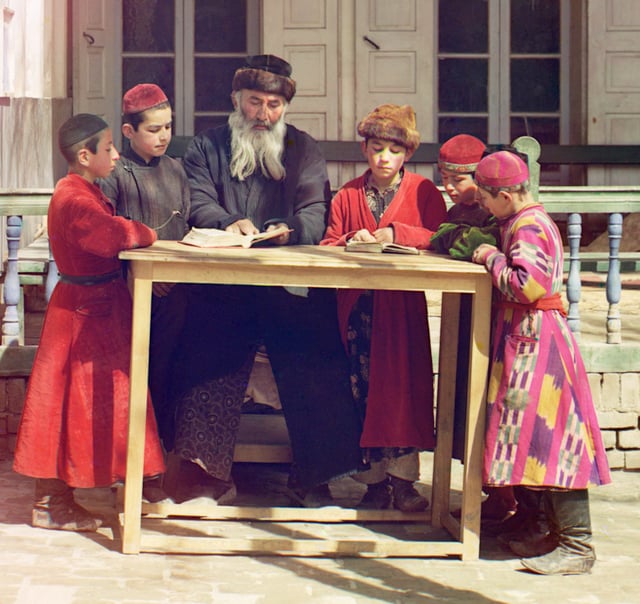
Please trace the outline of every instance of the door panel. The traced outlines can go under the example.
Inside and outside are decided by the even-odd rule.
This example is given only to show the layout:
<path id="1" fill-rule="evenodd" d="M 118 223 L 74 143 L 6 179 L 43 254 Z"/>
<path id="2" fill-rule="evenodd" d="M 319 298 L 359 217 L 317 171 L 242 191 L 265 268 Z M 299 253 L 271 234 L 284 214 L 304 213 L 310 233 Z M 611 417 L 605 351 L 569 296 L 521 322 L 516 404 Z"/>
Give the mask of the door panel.
<path id="1" fill-rule="evenodd" d="M 414 108 L 422 141 L 434 141 L 434 43 L 434 2 L 421 0 L 402 0 L 391 2 L 384 0 L 355 1 L 355 113 L 356 123 L 377 106 L 384 103 L 409 104 Z M 426 175 L 431 176 L 431 168 L 425 168 Z"/>
<path id="2" fill-rule="evenodd" d="M 632 0 L 590 0 L 588 12 L 588 38 L 589 42 L 588 57 L 588 144 L 637 144 L 640 139 L 640 3 Z M 640 170 L 636 167 L 589 167 L 589 183 L 616 185 L 637 184 L 640 177 Z"/>
<path id="3" fill-rule="evenodd" d="M 121 2 L 110 0 L 73 0 L 73 27 L 72 31 L 73 65 L 73 113 L 85 112 L 99 115 L 104 118 L 111 127 L 117 144 L 119 144 L 120 120 L 120 78 L 120 37 Z"/>

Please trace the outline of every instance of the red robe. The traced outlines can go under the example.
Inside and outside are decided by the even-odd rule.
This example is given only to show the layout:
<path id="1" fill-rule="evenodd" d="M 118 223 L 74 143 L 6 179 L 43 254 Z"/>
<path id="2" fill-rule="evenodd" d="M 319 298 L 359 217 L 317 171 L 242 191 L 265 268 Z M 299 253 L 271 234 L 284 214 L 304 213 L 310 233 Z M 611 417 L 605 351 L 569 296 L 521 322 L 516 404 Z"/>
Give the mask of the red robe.
<path id="1" fill-rule="evenodd" d="M 430 449 L 434 447 L 433 374 L 425 295 L 421 292 L 375 291 L 370 356 L 370 373 L 366 417 L 360 444 L 364 447 L 416 447 L 420 449 Z M 429 248 L 429 239 L 446 218 L 446 207 L 442 195 L 431 181 L 419 175 L 405 171 L 400 187 L 378 225 L 367 203 L 365 193 L 365 174 L 346 184 L 336 195 L 331 205 L 328 227 L 322 245 L 343 245 L 359 230 L 365 228 L 372 232 L 379 228 L 393 226 L 396 243 L 413 246 L 423 249 Z M 338 290 L 338 311 L 341 333 L 345 346 L 349 315 L 362 290 Z"/>
<path id="2" fill-rule="evenodd" d="M 60 282 L 56 285 L 47 309 L 39 346 L 27 390 L 14 461 L 14 469 L 19 473 L 38 478 L 59 478 L 73 488 L 107 487 L 125 478 L 129 396 L 129 374 L 132 307 L 129 291 L 123 277 L 118 278 L 96 285 L 80 285 Z M 156 232 L 141 223 L 114 216 L 113 208 L 97 186 L 73 173 L 58 182 L 51 200 L 48 213 L 48 226 L 51 249 L 60 274 L 74 276 L 103 275 L 119 270 L 121 266 L 118 254 L 121 250 L 147 246 L 156 240 Z M 164 472 L 164 462 L 152 408 L 148 405 L 143 473 L 150 477 Z"/>

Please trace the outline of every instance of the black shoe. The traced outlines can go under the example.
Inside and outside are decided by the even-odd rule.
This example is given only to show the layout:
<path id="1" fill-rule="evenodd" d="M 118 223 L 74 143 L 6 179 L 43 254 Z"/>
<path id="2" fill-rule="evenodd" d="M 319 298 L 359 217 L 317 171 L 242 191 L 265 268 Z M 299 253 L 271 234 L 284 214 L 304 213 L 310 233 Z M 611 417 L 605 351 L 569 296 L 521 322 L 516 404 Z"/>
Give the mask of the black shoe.
<path id="1" fill-rule="evenodd" d="M 428 500 L 415 489 L 413 482 L 391 476 L 390 480 L 393 497 L 393 504 L 396 509 L 405 512 L 420 512 L 426 510 L 429 504 Z"/>
<path id="2" fill-rule="evenodd" d="M 308 508 L 316 508 L 336 505 L 334 501 L 330 490 L 328 484 L 324 483 L 308 489 L 298 489 L 289 487 L 285 487 L 284 492 L 294 503 L 300 506 Z"/>
<path id="3" fill-rule="evenodd" d="M 367 490 L 357 507 L 360 509 L 367 509 L 380 510 L 387 509 L 391 506 L 392 500 L 391 488 L 387 479 L 380 482 L 368 485 Z"/>

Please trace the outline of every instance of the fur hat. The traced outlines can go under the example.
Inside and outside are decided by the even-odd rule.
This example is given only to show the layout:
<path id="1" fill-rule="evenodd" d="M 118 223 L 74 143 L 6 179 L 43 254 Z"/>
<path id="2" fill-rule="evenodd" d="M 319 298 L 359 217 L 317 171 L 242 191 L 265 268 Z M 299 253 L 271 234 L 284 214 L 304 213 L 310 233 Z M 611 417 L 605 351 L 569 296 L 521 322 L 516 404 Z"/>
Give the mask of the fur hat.
<path id="1" fill-rule="evenodd" d="M 109 127 L 107 123 L 97 115 L 82 113 L 73 116 L 63 123 L 58 132 L 58 145 L 61 150 L 69 149 L 78 143 L 87 140 L 96 134 Z"/>
<path id="2" fill-rule="evenodd" d="M 122 113 L 126 115 L 139 113 L 166 102 L 168 102 L 168 98 L 161 88 L 155 84 L 147 83 L 143 83 L 137 85 L 130 89 L 124 94 L 122 104 Z"/>
<path id="3" fill-rule="evenodd" d="M 415 112 L 411 106 L 405 105 L 384 104 L 377 107 L 358 124 L 357 133 L 365 139 L 376 138 L 393 141 L 411 151 L 415 151 L 420 143 L 420 135 L 416 128 Z"/>
<path id="4" fill-rule="evenodd" d="M 243 89 L 257 90 L 272 94 L 282 95 L 289 103 L 296 93 L 296 82 L 291 78 L 292 68 L 288 62 L 274 55 L 256 55 L 247 57 L 245 65 L 236 70 L 232 83 L 233 92 Z"/>
<path id="5" fill-rule="evenodd" d="M 459 134 L 449 139 L 441 146 L 439 154 L 438 163 L 439 168 L 452 172 L 462 174 L 468 174 L 473 173 L 482 157 L 486 145 L 479 139 L 473 136 L 466 134 Z"/>
<path id="6" fill-rule="evenodd" d="M 484 157 L 478 164 L 475 174 L 475 179 L 479 186 L 487 188 L 508 188 L 528 183 L 529 177 L 529 172 L 526 163 L 519 157 L 515 154 L 508 151 L 499 151 Z"/>

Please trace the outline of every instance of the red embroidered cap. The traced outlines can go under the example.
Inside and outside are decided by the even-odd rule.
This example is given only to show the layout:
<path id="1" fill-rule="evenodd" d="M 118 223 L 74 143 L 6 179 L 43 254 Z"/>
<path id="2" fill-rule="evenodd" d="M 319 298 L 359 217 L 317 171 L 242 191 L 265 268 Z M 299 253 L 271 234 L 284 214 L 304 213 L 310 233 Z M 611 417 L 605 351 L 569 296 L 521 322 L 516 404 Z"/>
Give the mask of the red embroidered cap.
<path id="1" fill-rule="evenodd" d="M 489 188 L 504 188 L 516 186 L 528 182 L 529 178 L 529 172 L 526 163 L 518 156 L 508 151 L 498 151 L 483 158 L 478 165 L 475 174 L 475 180 L 478 185 Z"/>
<path id="2" fill-rule="evenodd" d="M 449 139 L 441 146 L 439 154 L 438 163 L 439 168 L 456 173 L 464 174 L 473 173 L 482 157 L 482 155 L 485 150 L 485 144 L 479 139 L 471 135 L 465 134 L 459 134 Z"/>
<path id="3" fill-rule="evenodd" d="M 155 84 L 147 83 L 143 83 L 135 86 L 127 91 L 123 97 L 122 108 L 122 113 L 126 115 L 131 114 L 139 113 L 154 107 L 164 102 L 168 102 L 168 98 L 161 88 Z"/>

